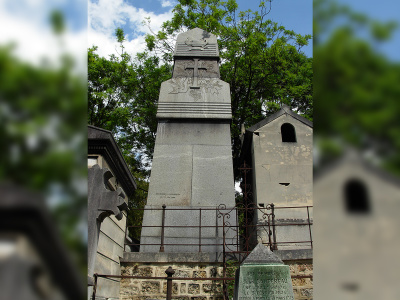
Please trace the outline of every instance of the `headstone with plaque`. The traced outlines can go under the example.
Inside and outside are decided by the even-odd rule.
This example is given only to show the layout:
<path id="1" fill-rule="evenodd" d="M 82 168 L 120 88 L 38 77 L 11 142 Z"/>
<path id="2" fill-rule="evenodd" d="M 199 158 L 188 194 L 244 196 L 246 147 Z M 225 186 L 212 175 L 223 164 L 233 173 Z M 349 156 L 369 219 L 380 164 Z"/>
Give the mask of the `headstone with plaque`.
<path id="1" fill-rule="evenodd" d="M 235 300 L 294 300 L 294 296 L 293 291 L 289 267 L 282 262 L 283 261 L 260 242 L 244 261 L 236 272 L 235 285 Z"/>

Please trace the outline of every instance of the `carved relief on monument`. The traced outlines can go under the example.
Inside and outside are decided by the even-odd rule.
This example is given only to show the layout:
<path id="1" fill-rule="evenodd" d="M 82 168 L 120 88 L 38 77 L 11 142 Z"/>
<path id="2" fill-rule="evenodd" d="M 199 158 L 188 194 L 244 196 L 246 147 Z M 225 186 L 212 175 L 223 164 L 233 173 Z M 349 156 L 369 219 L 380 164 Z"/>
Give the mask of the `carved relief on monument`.
<path id="1" fill-rule="evenodd" d="M 212 94 L 214 95 L 218 95 L 223 86 L 222 86 L 219 79 L 213 78 L 198 78 L 197 83 L 197 89 L 192 88 L 194 82 L 193 78 L 172 78 L 170 82 L 170 87 L 173 89 L 169 91 L 169 94 L 188 93 L 196 101 L 201 100 L 206 93 Z"/>
<path id="2" fill-rule="evenodd" d="M 220 76 L 219 72 L 219 68 L 217 60 L 198 60 L 198 66 L 197 64 L 198 74 L 198 78 L 219 78 Z M 175 62 L 173 76 L 174 78 L 185 77 L 193 77 L 194 75 L 195 64 L 195 60 L 191 59 L 185 59 L 183 60 L 176 60 Z"/>
<path id="3" fill-rule="evenodd" d="M 193 56 L 214 57 L 218 57 L 218 46 L 214 35 L 213 39 L 210 34 L 203 31 L 201 33 L 197 31 L 197 34 L 191 35 L 183 39 L 183 37 L 177 41 L 174 56 Z M 198 34 L 200 34 L 204 37 L 199 37 Z"/>

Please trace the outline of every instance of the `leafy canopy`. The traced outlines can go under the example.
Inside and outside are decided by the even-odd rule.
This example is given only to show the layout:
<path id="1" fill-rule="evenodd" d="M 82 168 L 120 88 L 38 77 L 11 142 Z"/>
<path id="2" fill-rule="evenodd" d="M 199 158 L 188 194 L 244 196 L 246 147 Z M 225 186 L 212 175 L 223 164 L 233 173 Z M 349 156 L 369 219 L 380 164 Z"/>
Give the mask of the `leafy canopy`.
<path id="1" fill-rule="evenodd" d="M 400 111 L 400 88 L 398 84 L 400 80 L 400 66 L 398 62 L 392 62 L 378 51 L 380 45 L 392 35 L 397 25 L 394 21 L 380 22 L 355 12 L 346 6 L 340 5 L 333 1 L 319 0 L 314 2 L 314 31 L 316 35 L 314 46 L 315 68 L 315 85 L 314 94 L 317 100 L 315 136 L 319 142 L 323 162 L 327 162 L 339 156 L 345 145 L 351 145 L 363 151 L 367 151 L 381 161 L 381 165 L 391 172 L 400 174 L 400 124 L 398 116 Z"/>

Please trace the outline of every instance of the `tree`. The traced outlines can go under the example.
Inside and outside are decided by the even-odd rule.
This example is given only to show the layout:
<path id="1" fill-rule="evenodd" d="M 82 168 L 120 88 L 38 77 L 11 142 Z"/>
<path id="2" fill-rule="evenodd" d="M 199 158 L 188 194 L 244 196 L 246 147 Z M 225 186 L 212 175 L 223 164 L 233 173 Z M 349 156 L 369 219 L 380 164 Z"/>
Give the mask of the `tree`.
<path id="1" fill-rule="evenodd" d="M 158 57 L 142 53 L 133 59 L 126 53 L 121 52 L 120 56 L 111 55 L 109 59 L 99 56 L 96 52 L 97 47 L 91 47 L 88 52 L 88 98 L 89 104 L 88 123 L 108 130 L 112 131 L 125 158 L 131 165 L 131 172 L 142 172 L 146 177 L 148 173 L 148 166 L 151 159 L 154 146 L 157 127 L 156 113 L 159 89 L 162 82 L 170 78 L 171 66 L 165 64 L 161 65 Z M 120 49 L 123 49 L 122 40 Z"/>
<path id="2" fill-rule="evenodd" d="M 314 1 L 314 6 L 316 42 L 314 47 L 315 67 L 315 88 L 314 93 L 317 100 L 315 136 L 320 143 L 323 161 L 328 162 L 339 155 L 344 145 L 351 145 L 363 151 L 367 150 L 380 160 L 383 166 L 388 170 L 394 173 L 400 174 L 400 130 L 400 124 L 398 116 L 400 112 L 400 89 L 398 83 L 400 79 L 400 65 L 391 61 L 377 51 L 377 46 L 390 37 L 396 27 L 394 22 L 378 22 L 364 15 L 360 15 L 346 6 L 339 5 L 332 1 L 321 1 Z M 332 26 L 339 17 L 343 23 L 338 26 Z M 360 35 L 368 37 L 359 38 Z"/>

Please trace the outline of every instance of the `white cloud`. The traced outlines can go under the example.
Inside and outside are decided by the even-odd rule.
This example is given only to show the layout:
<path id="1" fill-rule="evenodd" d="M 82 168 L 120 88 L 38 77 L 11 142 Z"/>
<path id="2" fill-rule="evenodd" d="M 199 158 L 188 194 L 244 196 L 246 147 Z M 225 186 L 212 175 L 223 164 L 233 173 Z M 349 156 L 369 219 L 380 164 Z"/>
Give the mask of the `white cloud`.
<path id="1" fill-rule="evenodd" d="M 170 1 L 171 0 L 161 0 L 161 3 L 162 7 L 171 7 L 175 5 L 175 3 Z"/>
<path id="2" fill-rule="evenodd" d="M 149 12 L 131 5 L 122 0 L 98 0 L 98 2 L 89 1 L 88 12 L 89 19 L 88 46 L 97 45 L 98 49 L 97 53 L 102 56 L 106 56 L 117 53 L 119 46 L 114 35 L 115 29 L 119 27 L 127 27 L 132 28 L 132 32 L 125 32 L 127 37 L 135 36 L 124 43 L 126 53 L 134 54 L 145 49 L 145 42 L 144 37 L 146 33 L 151 33 L 150 29 L 142 24 L 146 17 L 150 17 L 151 23 L 151 29 L 156 33 L 164 22 L 172 18 L 172 14 L 171 10 L 161 14 L 156 14 L 153 12 Z"/>
<path id="3" fill-rule="evenodd" d="M 12 53 L 19 58 L 35 65 L 39 65 L 44 59 L 55 66 L 60 65 L 60 55 L 67 53 L 74 57 L 80 72 L 86 72 L 86 46 L 87 32 L 86 28 L 73 32 L 68 29 L 60 39 L 55 36 L 48 22 L 49 15 L 52 8 L 54 8 L 49 1 L 43 0 L 28 0 L 24 2 L 25 7 L 16 8 L 6 4 L 10 3 L 1 2 L 0 7 L 0 18 L 1 22 L 0 31 L 0 44 L 4 45 L 12 43 L 16 45 L 15 51 Z"/>

